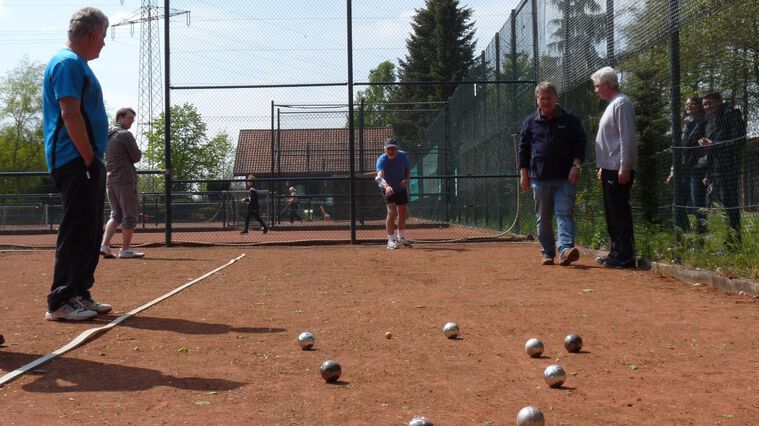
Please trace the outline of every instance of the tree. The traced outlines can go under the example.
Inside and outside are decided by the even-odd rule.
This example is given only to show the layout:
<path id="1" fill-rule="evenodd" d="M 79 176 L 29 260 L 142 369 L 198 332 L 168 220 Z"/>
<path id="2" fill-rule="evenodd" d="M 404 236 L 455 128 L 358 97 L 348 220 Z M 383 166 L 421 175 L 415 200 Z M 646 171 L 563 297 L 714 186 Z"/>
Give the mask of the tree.
<path id="1" fill-rule="evenodd" d="M 417 9 L 412 22 L 412 34 L 406 41 L 407 53 L 404 59 L 399 59 L 399 81 L 404 82 L 447 81 L 461 81 L 474 63 L 474 23 L 471 19 L 472 9 L 459 6 L 458 0 L 427 0 L 424 8 Z M 457 84 L 415 85 L 402 85 L 395 93 L 394 100 L 400 102 L 417 102 L 416 109 L 426 109 L 424 102 L 447 100 L 456 89 Z M 418 140 L 422 139 L 427 127 L 434 117 L 427 113 L 397 115 L 394 125 L 395 134 L 402 138 Z"/>
<path id="2" fill-rule="evenodd" d="M 233 149 L 229 135 L 223 132 L 210 139 L 207 135 L 207 126 L 195 106 L 189 103 L 171 106 L 171 142 L 172 176 L 178 179 L 215 179 L 222 178 L 229 174 L 229 164 Z M 148 144 L 145 154 L 147 161 L 160 169 L 165 168 L 164 149 L 164 136 L 165 114 L 163 113 L 153 121 L 151 130 L 146 133 Z M 173 188 L 181 190 L 199 189 L 198 185 L 187 184 Z"/>
<path id="3" fill-rule="evenodd" d="M 392 116 L 388 113 L 383 112 L 387 107 L 387 103 L 391 101 L 396 88 L 393 84 L 397 81 L 395 64 L 390 61 L 384 61 L 375 68 L 370 70 L 368 81 L 372 83 L 381 83 L 386 82 L 391 84 L 385 85 L 374 85 L 368 86 L 366 90 L 358 92 L 357 97 L 358 101 L 364 101 L 364 127 L 386 127 L 390 125 L 392 121 Z M 358 127 L 358 116 L 355 116 L 355 123 Z"/>
<path id="4" fill-rule="evenodd" d="M 562 18 L 549 21 L 556 29 L 552 34 L 552 39 L 557 41 L 548 43 L 547 46 L 560 54 L 567 63 L 560 72 L 569 83 L 580 80 L 585 81 L 588 75 L 600 67 L 602 61 L 595 47 L 606 38 L 606 17 L 601 7 L 596 0 L 551 0 L 562 13 Z"/>
<path id="5" fill-rule="evenodd" d="M 19 171 L 39 170 L 44 167 L 44 141 L 42 137 L 42 105 L 41 84 L 43 77 L 45 65 L 31 61 L 27 58 L 23 58 L 18 65 L 0 80 L 0 117 L 4 123 L 9 122 L 9 126 L 2 128 L 2 168 L 6 170 Z"/>

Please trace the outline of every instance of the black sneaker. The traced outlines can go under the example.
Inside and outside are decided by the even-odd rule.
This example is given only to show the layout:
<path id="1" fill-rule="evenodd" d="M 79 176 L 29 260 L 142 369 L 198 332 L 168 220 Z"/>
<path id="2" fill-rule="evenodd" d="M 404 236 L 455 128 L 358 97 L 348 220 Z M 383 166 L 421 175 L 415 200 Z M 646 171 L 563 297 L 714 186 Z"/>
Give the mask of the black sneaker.
<path id="1" fill-rule="evenodd" d="M 261 230 L 263 234 L 267 234 L 268 230 L 268 227 L 265 226 L 261 228 Z"/>
<path id="2" fill-rule="evenodd" d="M 602 264 L 606 267 L 611 268 L 635 268 L 637 267 L 635 259 L 633 258 L 623 261 L 619 260 L 615 258 L 609 258 Z"/>
<path id="3" fill-rule="evenodd" d="M 244 230 L 239 233 L 242 235 L 248 234 L 248 231 L 246 230 Z"/>

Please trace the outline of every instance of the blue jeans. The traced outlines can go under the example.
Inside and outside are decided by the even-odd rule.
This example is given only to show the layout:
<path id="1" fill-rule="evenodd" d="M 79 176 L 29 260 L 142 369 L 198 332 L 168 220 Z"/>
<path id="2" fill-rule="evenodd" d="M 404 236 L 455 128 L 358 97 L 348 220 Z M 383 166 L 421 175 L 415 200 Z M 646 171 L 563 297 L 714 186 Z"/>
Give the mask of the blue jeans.
<path id="1" fill-rule="evenodd" d="M 543 180 L 531 179 L 531 185 L 535 203 L 535 210 L 537 222 L 537 229 L 538 239 L 542 247 L 542 253 L 555 258 L 557 244 L 560 253 L 565 249 L 574 247 L 575 229 L 573 218 L 573 211 L 575 203 L 577 187 L 566 179 L 550 180 Z M 555 241 L 552 220 L 555 212 L 558 229 L 558 242 Z"/>

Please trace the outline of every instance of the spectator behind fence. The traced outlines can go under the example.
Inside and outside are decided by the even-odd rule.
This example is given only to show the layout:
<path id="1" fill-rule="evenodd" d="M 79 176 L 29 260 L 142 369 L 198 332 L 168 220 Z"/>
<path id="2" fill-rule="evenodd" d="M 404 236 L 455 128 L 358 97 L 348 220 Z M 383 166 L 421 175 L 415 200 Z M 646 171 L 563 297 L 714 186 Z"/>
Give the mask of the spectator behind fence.
<path id="1" fill-rule="evenodd" d="M 410 161 L 405 152 L 399 149 L 398 140 L 389 137 L 384 143 L 385 153 L 379 156 L 376 162 L 377 175 L 375 179 L 383 196 L 387 210 L 386 222 L 387 240 L 387 249 L 397 249 L 403 247 L 411 247 L 412 245 L 405 237 L 405 228 L 409 198 L 407 189 L 410 175 Z"/>
<path id="2" fill-rule="evenodd" d="M 554 83 L 543 82 L 537 85 L 535 92 L 538 108 L 526 118 L 521 128 L 519 150 L 520 186 L 525 191 L 532 190 L 534 199 L 538 238 L 542 248 L 542 265 L 553 265 L 558 243 L 561 266 L 566 266 L 579 259 L 579 250 L 574 247 L 575 237 L 575 229 L 573 217 L 578 182 L 580 178 L 580 168 L 585 158 L 586 135 L 580 121 L 573 113 L 558 106 L 558 94 Z M 554 212 L 556 216 L 558 231 L 558 241 L 554 239 L 553 222 Z"/>
<path id="3" fill-rule="evenodd" d="M 297 191 L 295 187 L 291 187 L 287 190 L 289 191 L 289 196 L 287 199 L 287 209 L 289 212 L 289 221 L 292 225 L 297 219 L 298 222 L 302 222 L 302 219 L 299 213 L 299 203 L 298 198 Z"/>
<path id="4" fill-rule="evenodd" d="M 131 245 L 135 227 L 137 223 L 139 203 L 137 189 L 137 174 L 134 164 L 140 161 L 142 155 L 134 137 L 129 130 L 134 122 L 136 114 L 132 108 L 122 108 L 117 111 L 114 124 L 110 127 L 108 135 L 109 139 L 108 146 L 105 157 L 105 163 L 107 172 L 106 185 L 107 194 L 111 210 L 110 218 L 106 225 L 100 249 L 100 253 L 106 258 L 114 258 L 110 245 L 111 240 L 120 224 L 122 228 L 122 246 L 119 252 L 119 258 L 143 258 L 144 253 L 135 251 Z"/>
<path id="5" fill-rule="evenodd" d="M 87 320 L 111 310 L 111 305 L 96 302 L 89 291 L 95 283 L 95 271 L 98 265 L 100 240 L 102 236 L 105 192 L 105 170 L 103 159 L 108 140 L 108 119 L 104 104 L 102 88 L 87 62 L 98 58 L 103 47 L 109 21 L 106 15 L 96 8 L 86 7 L 74 13 L 70 19 L 66 46 L 55 53 L 45 68 L 43 83 L 43 127 L 47 165 L 55 186 L 61 192 L 63 216 L 59 225 L 51 290 L 47 297 L 46 320 Z"/>
<path id="6" fill-rule="evenodd" d="M 720 93 L 712 92 L 703 95 L 703 107 L 706 117 L 705 136 L 699 140 L 699 144 L 708 148 L 706 174 L 702 183 L 709 188 L 709 203 L 718 203 L 725 208 L 729 230 L 726 243 L 727 249 L 738 249 L 741 243 L 741 223 L 739 193 L 742 154 L 745 146 L 745 139 L 746 131 L 740 111 L 728 102 L 723 102 Z"/>
<path id="7" fill-rule="evenodd" d="M 678 197 L 675 201 L 674 213 L 676 226 L 685 232 L 690 232 L 690 222 L 688 218 L 689 213 L 695 215 L 698 234 L 704 234 L 706 230 L 706 189 L 703 184 L 706 171 L 707 160 L 706 149 L 699 146 L 699 141 L 705 134 L 705 121 L 701 97 L 693 95 L 687 98 L 685 105 L 685 115 L 683 119 L 681 142 L 681 148 L 675 158 L 680 162 L 680 177 L 674 176 L 674 166 L 667 178 L 667 183 L 674 183 L 677 187 L 676 193 Z"/>
<path id="8" fill-rule="evenodd" d="M 255 218 L 261 226 L 260 230 L 265 234 L 269 231 L 267 226 L 261 217 L 259 211 L 259 203 L 258 192 L 254 187 L 254 177 L 250 176 L 246 181 L 246 187 L 248 190 L 248 195 L 242 200 L 248 204 L 244 227 L 240 234 L 247 234 L 251 218 Z"/>
<path id="9" fill-rule="evenodd" d="M 633 105 L 629 98 L 620 91 L 617 73 L 612 67 L 603 67 L 591 76 L 597 96 L 609 102 L 600 120 L 596 140 L 595 151 L 598 170 L 597 177 L 601 180 L 603 194 L 605 217 L 611 242 L 611 246 L 607 256 L 598 258 L 597 261 L 607 267 L 631 268 L 636 266 L 633 222 L 630 201 L 630 192 L 634 181 L 637 152 L 635 114 Z"/>

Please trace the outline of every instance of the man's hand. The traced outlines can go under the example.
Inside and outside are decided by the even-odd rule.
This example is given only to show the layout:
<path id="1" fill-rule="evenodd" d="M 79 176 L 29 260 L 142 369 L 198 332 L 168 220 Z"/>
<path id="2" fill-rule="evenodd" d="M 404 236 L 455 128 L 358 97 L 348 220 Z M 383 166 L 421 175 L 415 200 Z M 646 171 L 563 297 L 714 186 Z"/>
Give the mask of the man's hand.
<path id="1" fill-rule="evenodd" d="M 385 187 L 384 186 L 386 196 L 391 196 L 394 194 L 394 190 L 393 189 L 391 186 L 386 184 Z"/>
<path id="2" fill-rule="evenodd" d="M 629 182 L 630 180 L 630 172 L 625 170 L 620 170 L 618 173 L 618 182 L 623 185 Z"/>
<path id="3" fill-rule="evenodd" d="M 403 179 L 405 180 L 401 180 L 400 184 L 404 189 L 407 188 L 408 188 L 408 183 L 409 183 L 408 179 Z"/>
<path id="4" fill-rule="evenodd" d="M 581 175 L 580 168 L 573 165 L 570 169 L 568 180 L 571 184 L 576 185 L 579 181 Z"/>
<path id="5" fill-rule="evenodd" d="M 698 140 L 698 144 L 701 146 L 708 146 L 713 145 L 713 141 L 711 139 L 703 137 Z"/>
<path id="6" fill-rule="evenodd" d="M 531 185 L 529 176 L 527 172 L 527 169 L 520 169 L 520 186 L 523 191 L 527 192 L 531 191 Z"/>

